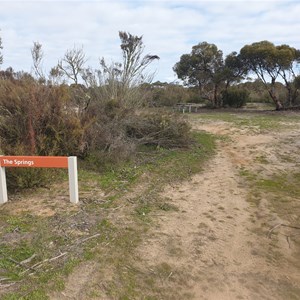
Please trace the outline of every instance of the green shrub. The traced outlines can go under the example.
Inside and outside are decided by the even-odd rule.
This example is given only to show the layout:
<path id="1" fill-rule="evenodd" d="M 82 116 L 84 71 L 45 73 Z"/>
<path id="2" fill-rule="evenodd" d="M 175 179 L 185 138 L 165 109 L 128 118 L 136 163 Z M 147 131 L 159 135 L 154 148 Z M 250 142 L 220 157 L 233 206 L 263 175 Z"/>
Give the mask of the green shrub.
<path id="1" fill-rule="evenodd" d="M 234 88 L 230 88 L 222 92 L 222 97 L 223 105 L 226 106 L 237 108 L 239 108 L 245 105 L 249 100 L 249 92 L 236 88 L 232 87 Z"/>

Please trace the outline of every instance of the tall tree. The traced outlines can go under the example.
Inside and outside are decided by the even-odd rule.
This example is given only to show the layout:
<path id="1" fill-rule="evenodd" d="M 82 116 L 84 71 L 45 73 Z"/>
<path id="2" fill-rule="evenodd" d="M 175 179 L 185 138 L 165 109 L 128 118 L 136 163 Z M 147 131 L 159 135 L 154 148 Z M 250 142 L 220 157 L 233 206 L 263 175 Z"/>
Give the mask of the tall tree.
<path id="1" fill-rule="evenodd" d="M 276 57 L 279 68 L 279 73 L 280 77 L 284 80 L 285 86 L 287 90 L 287 104 L 291 106 L 293 105 L 295 101 L 298 94 L 298 88 L 292 83 L 297 76 L 295 72 L 295 66 L 300 63 L 300 51 L 294 48 L 287 45 L 281 45 L 276 47 Z"/>
<path id="2" fill-rule="evenodd" d="M 239 82 L 244 78 L 248 71 L 240 56 L 237 52 L 233 52 L 226 56 L 225 62 L 224 75 L 226 79 L 226 90 L 230 85 L 231 84 L 237 82 Z"/>
<path id="3" fill-rule="evenodd" d="M 219 89 L 224 80 L 224 65 L 223 54 L 221 50 L 219 50 L 215 44 L 210 44 L 206 42 L 202 42 L 197 45 L 193 46 L 190 54 L 185 54 L 181 56 L 180 61 L 176 63 L 173 69 L 177 75 L 179 79 L 183 80 L 185 85 L 198 87 L 202 98 L 205 98 L 211 101 L 213 105 L 218 106 L 218 101 Z"/>
<path id="4" fill-rule="evenodd" d="M 259 79 L 263 82 L 271 98 L 276 106 L 276 110 L 280 110 L 284 107 L 282 103 L 276 94 L 275 85 L 276 81 L 278 77 L 282 66 L 278 57 L 278 52 L 274 44 L 268 41 L 260 41 L 262 42 L 257 42 L 250 45 L 246 45 L 240 50 L 240 54 L 243 61 L 249 70 L 256 74 Z M 271 81 L 269 83 L 269 77 Z"/>

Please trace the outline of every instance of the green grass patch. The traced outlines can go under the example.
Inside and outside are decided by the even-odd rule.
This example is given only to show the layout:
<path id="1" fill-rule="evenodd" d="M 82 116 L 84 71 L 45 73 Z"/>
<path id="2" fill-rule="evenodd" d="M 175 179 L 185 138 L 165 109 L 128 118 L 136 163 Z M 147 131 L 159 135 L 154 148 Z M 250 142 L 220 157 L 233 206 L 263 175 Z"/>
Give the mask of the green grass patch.
<path id="1" fill-rule="evenodd" d="M 268 200 L 271 209 L 277 214 L 284 219 L 295 223 L 300 223 L 300 208 L 299 204 L 300 194 L 300 173 L 285 173 L 275 174 L 266 178 L 262 178 L 262 176 L 256 173 L 251 172 L 245 169 L 240 169 L 240 175 L 246 179 L 246 184 L 250 187 L 250 192 L 248 196 L 249 201 L 257 206 L 260 204 L 260 199 L 263 197 Z"/>
<path id="2" fill-rule="evenodd" d="M 300 208 L 299 204 L 300 194 L 300 173 L 290 173 L 288 174 L 276 174 L 271 178 L 258 180 L 256 184 L 259 190 L 267 194 L 267 197 L 271 206 L 276 213 L 283 218 L 293 223 L 300 224 Z"/>
<path id="3" fill-rule="evenodd" d="M 300 119 L 300 115 L 293 115 L 281 113 L 276 113 L 276 112 L 268 114 L 269 113 L 247 113 L 235 112 L 217 111 L 206 113 L 196 114 L 189 116 L 192 120 L 202 121 L 222 121 L 234 124 L 237 127 L 241 128 L 245 128 L 256 131 L 264 132 L 270 130 L 274 130 L 291 129 L 295 127 L 299 123 Z"/>
<path id="4" fill-rule="evenodd" d="M 23 278 L 21 273 L 26 267 L 25 265 L 24 267 L 19 263 L 29 258 L 34 254 L 34 250 L 32 246 L 27 243 L 22 241 L 17 245 L 13 245 L 13 246 L 2 243 L 0 247 L 0 277 L 4 277 L 8 280 L 17 281 Z"/>
<path id="5" fill-rule="evenodd" d="M 6 224 L 5 228 L 5 232 L 20 232 L 24 233 L 25 232 L 29 232 L 34 227 L 36 219 L 29 214 L 24 214 L 26 215 L 16 216 L 7 216 L 4 222 Z"/>

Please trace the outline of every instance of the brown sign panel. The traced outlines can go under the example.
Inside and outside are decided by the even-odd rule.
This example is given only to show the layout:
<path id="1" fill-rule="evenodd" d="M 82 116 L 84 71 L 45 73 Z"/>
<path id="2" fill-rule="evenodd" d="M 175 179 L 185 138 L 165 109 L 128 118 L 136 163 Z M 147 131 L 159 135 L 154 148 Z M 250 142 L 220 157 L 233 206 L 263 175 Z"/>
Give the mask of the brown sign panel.
<path id="1" fill-rule="evenodd" d="M 41 168 L 68 168 L 68 157 L 48 156 L 0 156 L 0 167 L 20 167 Z"/>

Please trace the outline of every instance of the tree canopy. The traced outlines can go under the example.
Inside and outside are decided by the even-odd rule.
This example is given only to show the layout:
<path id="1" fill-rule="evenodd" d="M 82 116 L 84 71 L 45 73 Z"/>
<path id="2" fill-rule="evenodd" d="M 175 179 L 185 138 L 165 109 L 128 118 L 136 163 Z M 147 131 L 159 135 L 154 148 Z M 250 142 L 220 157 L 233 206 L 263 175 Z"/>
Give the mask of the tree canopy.
<path id="1" fill-rule="evenodd" d="M 227 56 L 224 61 L 223 53 L 215 44 L 211 44 L 206 42 L 202 42 L 197 45 L 193 46 L 191 53 L 182 55 L 179 62 L 177 62 L 173 68 L 179 79 L 183 80 L 184 84 L 190 86 L 198 86 L 201 98 L 210 100 L 214 106 L 220 106 L 221 104 L 220 90 L 224 85 L 226 89 L 232 82 L 237 82 L 242 78 L 246 71 L 240 60 L 240 56 L 234 52 Z"/>
<path id="2" fill-rule="evenodd" d="M 263 82 L 266 87 L 271 98 L 275 104 L 278 111 L 284 107 L 281 99 L 279 99 L 275 89 L 275 83 L 280 76 L 285 82 L 288 92 L 287 99 L 290 105 L 292 100 L 292 95 L 291 86 L 289 82 L 291 77 L 295 77 L 294 68 L 295 63 L 299 62 L 299 51 L 287 45 L 276 46 L 272 43 L 268 41 L 261 41 L 243 47 L 240 51 L 241 59 L 250 72 L 255 73 L 259 79 Z M 268 81 L 270 77 L 270 82 Z"/>
<path id="3" fill-rule="evenodd" d="M 268 41 L 262 41 L 243 46 L 239 53 L 235 52 L 230 53 L 224 60 L 222 51 L 214 44 L 203 42 L 193 46 L 190 54 L 183 54 L 180 59 L 173 68 L 179 79 L 181 79 L 185 85 L 198 87 L 201 98 L 210 100 L 214 106 L 222 106 L 221 92 L 228 89 L 231 85 L 235 85 L 246 77 L 247 74 L 254 73 L 264 85 L 277 110 L 282 109 L 285 105 L 292 106 L 297 98 L 299 88 L 297 84 L 294 80 L 297 76 L 295 72 L 295 66 L 300 63 L 300 51 L 288 45 L 282 45 L 276 46 L 272 43 Z M 286 90 L 286 97 L 284 100 L 276 89 L 278 82 L 284 82 Z"/>

